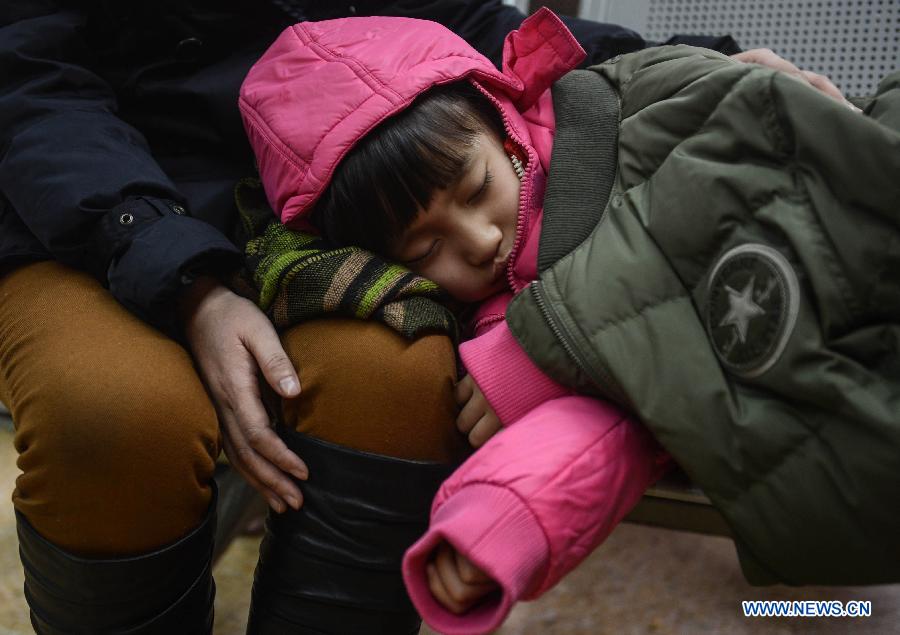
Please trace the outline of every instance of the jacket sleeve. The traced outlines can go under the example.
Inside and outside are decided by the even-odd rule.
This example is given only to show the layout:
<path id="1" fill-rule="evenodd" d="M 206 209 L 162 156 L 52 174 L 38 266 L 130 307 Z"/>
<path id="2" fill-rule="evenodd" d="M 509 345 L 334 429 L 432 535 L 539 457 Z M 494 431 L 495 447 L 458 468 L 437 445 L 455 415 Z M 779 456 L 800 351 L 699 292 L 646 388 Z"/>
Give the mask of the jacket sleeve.
<path id="1" fill-rule="evenodd" d="M 202 269 L 236 266 L 241 255 L 228 239 L 209 224 L 190 217 L 183 198 L 153 158 L 143 135 L 116 115 L 117 104 L 112 88 L 92 70 L 88 49 L 80 37 L 86 26 L 86 16 L 76 11 L 63 11 L 49 3 L 7 2 L 0 12 L 0 192 L 26 228 L 54 258 L 65 264 L 91 273 L 125 306 L 156 326 L 170 327 L 172 298 Z"/>
<path id="2" fill-rule="evenodd" d="M 542 403 L 572 393 L 569 389 L 554 381 L 539 369 L 530 359 L 511 333 L 504 319 L 498 322 L 488 331 L 460 345 L 460 356 L 467 371 L 471 375 L 504 426 L 508 426 L 520 419 L 523 415 Z"/>
<path id="3" fill-rule="evenodd" d="M 570 396 L 546 402 L 525 416 L 518 424 L 500 432 L 464 463 L 442 486 L 433 503 L 430 528 L 406 553 L 403 563 L 403 574 L 411 599 L 427 623 L 441 633 L 460 634 L 487 633 L 500 625 L 516 601 L 536 598 L 558 582 L 608 536 L 646 490 L 667 469 L 669 458 L 642 425 L 600 400 L 579 396 Z M 444 540 L 499 582 L 502 591 L 459 617 L 442 608 L 429 593 L 425 570 L 433 551 Z"/>

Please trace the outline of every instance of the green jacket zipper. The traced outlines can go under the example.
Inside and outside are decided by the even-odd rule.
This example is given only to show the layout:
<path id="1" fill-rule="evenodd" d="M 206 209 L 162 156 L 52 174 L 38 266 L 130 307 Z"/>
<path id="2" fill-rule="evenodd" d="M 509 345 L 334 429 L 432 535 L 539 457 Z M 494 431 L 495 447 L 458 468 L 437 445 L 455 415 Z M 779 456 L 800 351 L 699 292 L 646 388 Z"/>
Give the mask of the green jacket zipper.
<path id="1" fill-rule="evenodd" d="M 588 364 L 578 350 L 571 342 L 573 338 L 562 322 L 556 319 L 555 312 L 546 300 L 543 294 L 540 280 L 537 280 L 528 287 L 547 324 L 570 358 L 577 366 L 592 382 L 602 392 L 621 405 L 629 405 L 618 385 L 605 368 Z"/>

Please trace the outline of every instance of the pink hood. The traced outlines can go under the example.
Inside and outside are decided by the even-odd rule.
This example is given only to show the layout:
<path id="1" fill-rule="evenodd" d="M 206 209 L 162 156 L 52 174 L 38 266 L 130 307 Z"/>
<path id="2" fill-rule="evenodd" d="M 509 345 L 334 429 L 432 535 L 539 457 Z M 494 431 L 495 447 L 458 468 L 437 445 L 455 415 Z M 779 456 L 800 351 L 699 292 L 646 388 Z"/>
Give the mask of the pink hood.
<path id="1" fill-rule="evenodd" d="M 529 159 L 547 165 L 552 132 L 548 132 L 545 139 L 532 139 L 535 120 L 549 116 L 531 113 L 545 100 L 544 111 L 550 110 L 550 131 L 552 127 L 552 111 L 546 91 L 553 82 L 581 61 L 585 53 L 557 17 L 544 8 L 523 22 L 505 41 L 502 73 L 458 36 L 437 23 L 405 18 L 373 17 L 299 23 L 286 29 L 251 69 L 241 87 L 239 105 L 249 139 L 257 158 L 260 176 L 269 201 L 283 223 L 294 228 L 310 229 L 305 219 L 328 184 L 337 164 L 355 143 L 386 118 L 407 107 L 420 93 L 436 85 L 467 79 L 492 97 L 502 114 L 510 136 L 529 152 Z M 545 146 L 547 157 L 538 157 L 534 145 Z"/>

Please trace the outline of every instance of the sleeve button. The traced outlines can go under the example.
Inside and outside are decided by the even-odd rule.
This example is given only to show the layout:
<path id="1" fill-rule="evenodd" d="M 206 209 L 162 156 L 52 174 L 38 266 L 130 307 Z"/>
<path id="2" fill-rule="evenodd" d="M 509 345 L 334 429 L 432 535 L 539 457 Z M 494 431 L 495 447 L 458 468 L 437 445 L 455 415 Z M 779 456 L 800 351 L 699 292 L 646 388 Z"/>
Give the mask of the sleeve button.
<path id="1" fill-rule="evenodd" d="M 180 215 L 185 215 L 186 211 L 184 207 L 180 205 L 172 205 L 172 210 L 175 214 Z"/>
<path id="2" fill-rule="evenodd" d="M 181 62 L 196 62 L 199 58 L 203 44 L 202 40 L 195 37 L 189 37 L 180 41 L 176 47 L 175 52 L 176 59 Z"/>
<path id="3" fill-rule="evenodd" d="M 129 213 L 122 213 L 119 218 L 119 223 L 124 226 L 131 225 L 134 221 L 134 216 Z"/>

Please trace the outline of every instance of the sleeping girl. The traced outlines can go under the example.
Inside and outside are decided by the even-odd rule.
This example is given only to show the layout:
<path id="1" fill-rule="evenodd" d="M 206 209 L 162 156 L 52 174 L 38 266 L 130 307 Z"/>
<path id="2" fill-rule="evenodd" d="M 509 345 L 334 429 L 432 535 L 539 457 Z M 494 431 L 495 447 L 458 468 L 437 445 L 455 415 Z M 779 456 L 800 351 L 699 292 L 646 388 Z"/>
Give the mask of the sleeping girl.
<path id="1" fill-rule="evenodd" d="M 498 627 L 518 599 L 539 597 L 602 542 L 675 458 L 713 499 L 733 526 L 745 574 L 804 582 L 814 555 L 841 543 L 851 529 L 822 532 L 804 558 L 788 553 L 807 538 L 817 510 L 841 507 L 829 474 L 863 469 L 851 459 L 836 460 L 823 475 L 815 458 L 796 462 L 796 472 L 776 474 L 776 461 L 816 436 L 821 457 L 834 441 L 814 431 L 832 420 L 816 406 L 817 395 L 832 394 L 835 380 L 822 338 L 806 341 L 832 314 L 818 295 L 818 255 L 802 252 L 816 232 L 778 205 L 802 205 L 798 191 L 830 215 L 829 195 L 871 211 L 853 231 L 877 236 L 883 249 L 865 255 L 878 273 L 872 287 L 892 334 L 848 343 L 879 359 L 893 357 L 874 378 L 846 371 L 844 377 L 898 408 L 897 327 L 900 292 L 885 276 L 900 265 L 897 114 L 878 122 L 782 73 L 691 47 L 663 47 L 633 54 L 592 70 L 571 72 L 584 57 L 580 46 L 553 13 L 541 9 L 508 37 L 500 71 L 458 37 L 435 23 L 395 18 L 360 18 L 294 25 L 283 33 L 250 72 L 241 90 L 241 110 L 268 200 L 286 227 L 320 233 L 333 244 L 360 246 L 408 267 L 477 309 L 460 354 L 466 372 L 456 387 L 459 429 L 478 450 L 444 485 L 434 500 L 429 531 L 407 552 L 403 567 L 409 595 L 430 626 L 447 633 L 483 633 Z M 851 192 L 840 181 L 818 188 L 830 167 L 795 111 L 864 137 L 894 155 L 853 167 L 865 182 Z M 842 417 L 869 423 L 872 433 L 856 446 L 888 440 L 862 481 L 898 490 L 898 424 L 870 402 L 849 400 Z M 869 511 L 868 493 L 853 506 L 879 535 L 897 535 L 898 517 Z M 851 269 L 865 244 L 845 246 L 838 235 L 835 249 L 850 281 L 859 274 Z M 801 493 L 785 494 L 797 473 L 812 479 Z M 768 430 L 781 416 L 801 422 L 796 428 Z M 819 501 L 793 507 L 794 519 L 775 512 L 799 500 Z M 755 524 L 763 509 L 774 510 L 764 526 Z M 808 393 L 797 400 L 791 391 L 801 383 Z M 895 547 L 889 554 L 896 573 L 900 556 Z M 849 322 L 874 313 L 867 308 Z"/>

